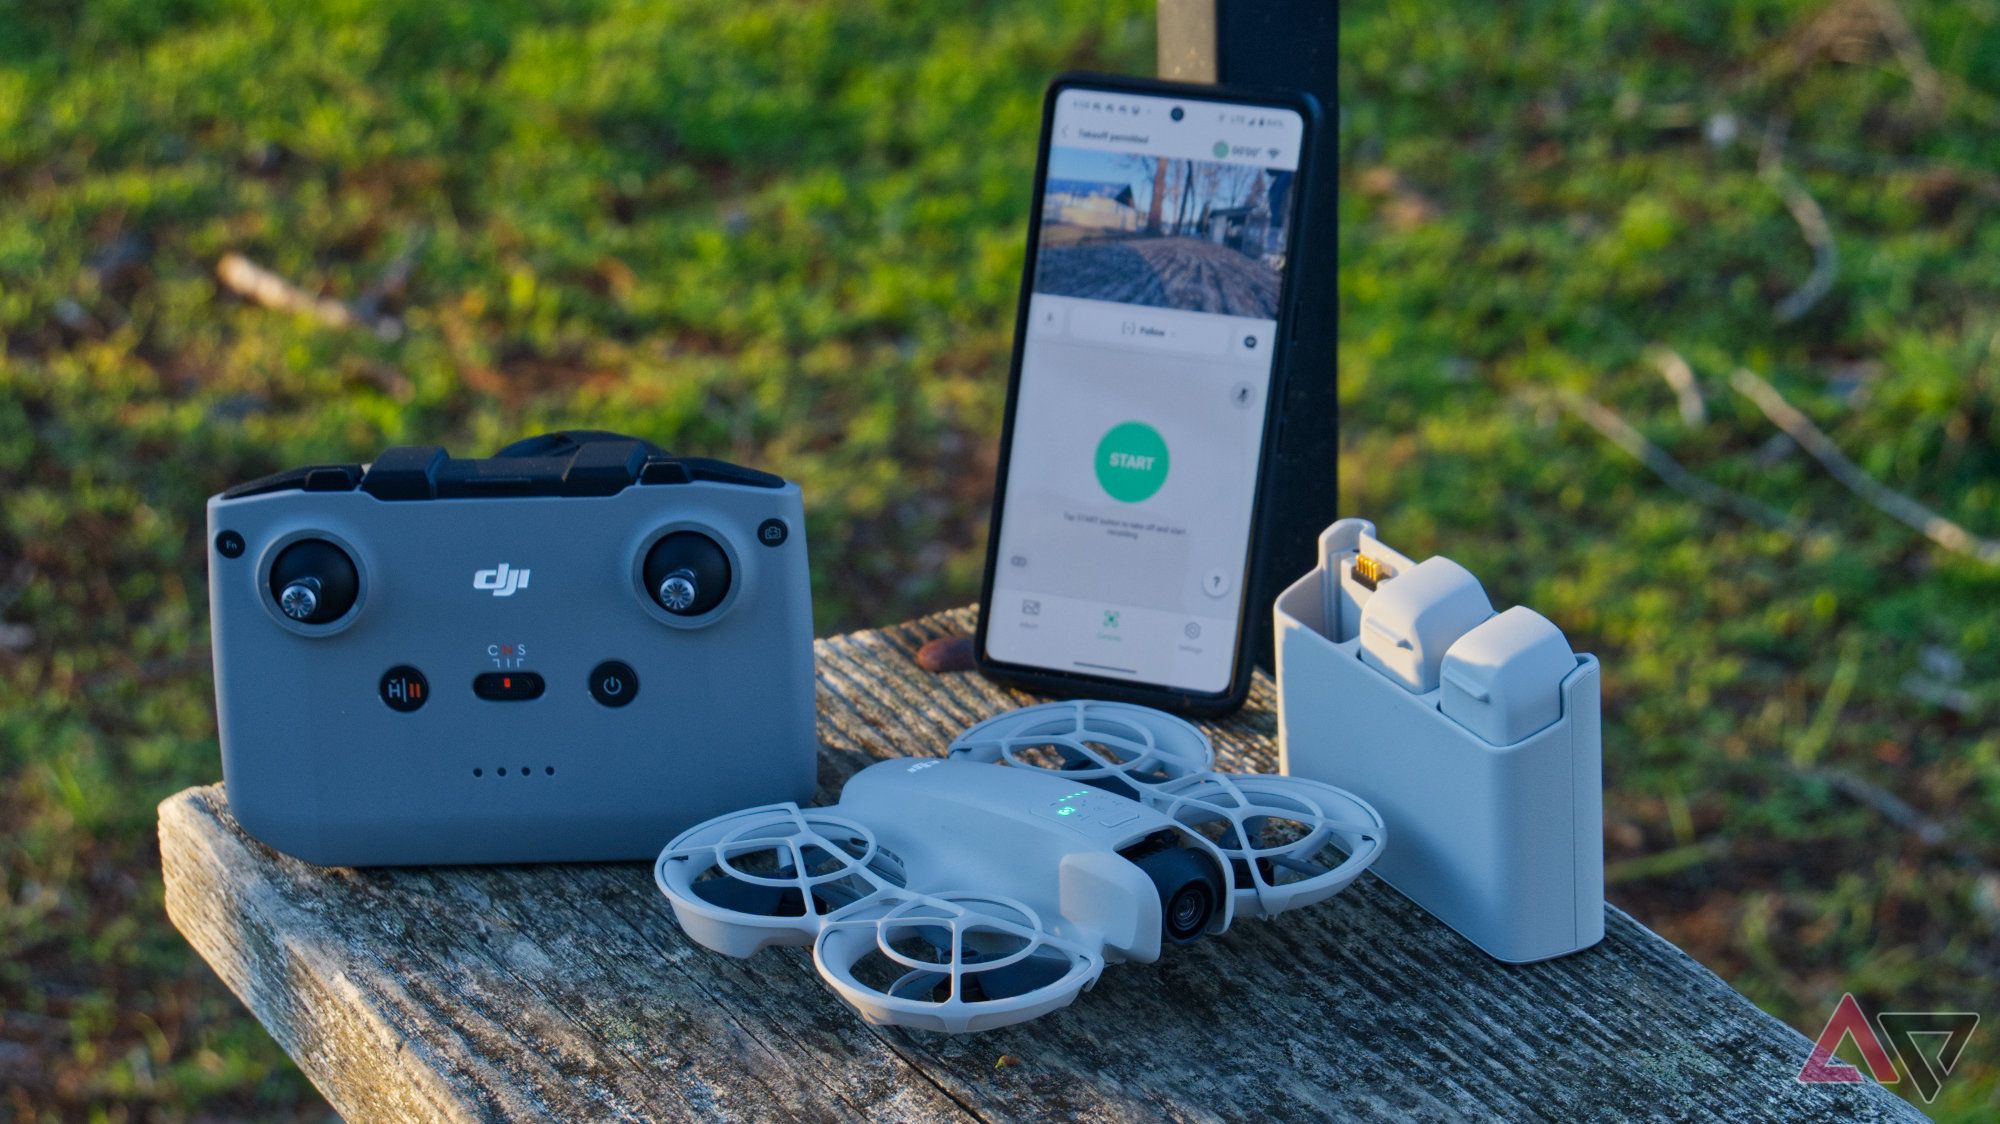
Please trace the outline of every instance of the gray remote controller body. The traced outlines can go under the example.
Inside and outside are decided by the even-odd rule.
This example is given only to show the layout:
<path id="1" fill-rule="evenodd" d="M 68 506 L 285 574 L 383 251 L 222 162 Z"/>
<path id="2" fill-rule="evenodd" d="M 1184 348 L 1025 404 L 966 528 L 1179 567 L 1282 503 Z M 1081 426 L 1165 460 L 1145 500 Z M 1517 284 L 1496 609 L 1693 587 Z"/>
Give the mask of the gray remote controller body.
<path id="1" fill-rule="evenodd" d="M 777 477 L 713 461 L 671 457 L 646 442 L 581 432 L 530 439 L 485 460 L 452 460 L 440 448 L 392 448 L 371 465 L 314 466 L 243 485 L 208 501 L 212 634 L 219 735 L 230 808 L 246 831 L 279 850 L 321 865 L 364 865 L 645 859 L 686 826 L 747 804 L 810 799 L 816 780 L 815 692 L 809 581 L 800 489 Z"/>

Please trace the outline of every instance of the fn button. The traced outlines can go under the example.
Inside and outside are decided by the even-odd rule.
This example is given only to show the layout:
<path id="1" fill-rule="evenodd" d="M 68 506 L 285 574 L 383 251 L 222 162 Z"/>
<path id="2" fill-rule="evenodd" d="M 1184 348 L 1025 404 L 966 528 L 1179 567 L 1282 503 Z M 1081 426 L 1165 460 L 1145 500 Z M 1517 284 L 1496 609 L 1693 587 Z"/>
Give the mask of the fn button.
<path id="1" fill-rule="evenodd" d="M 590 672 L 589 689 L 593 698 L 602 705 L 613 708 L 622 707 L 632 701 L 638 690 L 638 679 L 635 671 L 625 662 L 614 660 L 607 660 L 598 665 Z"/>
<path id="2" fill-rule="evenodd" d="M 412 712 L 418 710 L 428 699 L 428 684 L 423 674 L 417 669 L 408 665 L 398 665 L 386 671 L 379 682 L 379 692 L 384 702 L 393 709 L 400 712 Z"/>

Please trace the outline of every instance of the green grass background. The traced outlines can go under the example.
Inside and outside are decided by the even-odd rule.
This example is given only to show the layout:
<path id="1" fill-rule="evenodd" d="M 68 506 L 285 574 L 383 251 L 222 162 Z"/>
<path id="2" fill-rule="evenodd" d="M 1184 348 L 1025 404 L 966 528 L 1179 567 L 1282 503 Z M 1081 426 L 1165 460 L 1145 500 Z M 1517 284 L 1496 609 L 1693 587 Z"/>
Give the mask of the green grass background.
<path id="1" fill-rule="evenodd" d="M 296 463 L 363 459 L 391 442 L 443 442 L 468 453 L 555 425 L 609 426 L 786 473 L 806 488 L 821 631 L 877 624 L 975 596 L 1042 84 L 1066 66 L 1151 72 L 1154 21 L 1143 0 L 1050 3 L 866 0 L 838 3 L 306 0 L 278 8 L 221 0 L 18 0 L 0 7 L 0 1116 L 134 1120 L 323 1114 L 307 1084 L 164 922 L 152 825 L 158 799 L 216 776 L 200 505 L 221 486 Z M 1809 1035 L 1847 989 L 1879 1009 L 1994 1009 L 2000 982 L 2000 570 L 1942 549 L 1851 497 L 1728 385 L 1739 365 L 1768 378 L 1872 475 L 1984 535 L 2000 525 L 2000 4 L 1805 0 L 1644 4 L 1381 0 L 1344 6 L 1342 129 L 1342 501 L 1415 555 L 1444 550 L 1484 575 L 1497 603 L 1532 603 L 1605 660 L 1609 895 Z M 320 296 L 374 300 L 402 326 L 395 340 L 249 305 L 217 286 L 216 263 L 238 251 Z M 1778 530 L 1670 488 L 1576 418 L 1575 395 L 1603 403 L 1698 477 L 1782 511 L 1795 525 Z M 1831 292 L 1791 323 L 1773 314 L 1814 262 L 1787 192 L 1823 212 L 1839 262 Z M 1995 1111 L 1999 1028 L 1985 1026 L 1934 1112 L 1970 1120 Z M 1663 347 L 1685 358 L 1705 399 L 1705 421 L 1685 420 L 1654 358 Z"/>

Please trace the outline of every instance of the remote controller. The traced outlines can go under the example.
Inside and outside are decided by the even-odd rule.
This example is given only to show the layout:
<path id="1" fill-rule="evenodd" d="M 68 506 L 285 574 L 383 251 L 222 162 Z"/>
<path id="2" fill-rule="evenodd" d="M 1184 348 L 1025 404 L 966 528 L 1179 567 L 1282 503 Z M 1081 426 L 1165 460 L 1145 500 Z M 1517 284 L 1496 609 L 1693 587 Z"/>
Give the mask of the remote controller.
<path id="1" fill-rule="evenodd" d="M 528 439 L 485 459 L 453 459 L 440 447 L 392 447 L 369 465 L 313 465 L 243 484 L 208 501 L 211 616 L 219 734 L 229 806 L 245 830 L 277 849 L 318 864 L 343 865 L 611 860 L 647 857 L 687 825 L 751 803 L 809 799 L 816 782 L 815 694 L 809 581 L 800 489 L 777 476 L 713 460 L 671 456 L 653 444 L 610 433 L 575 431 Z"/>

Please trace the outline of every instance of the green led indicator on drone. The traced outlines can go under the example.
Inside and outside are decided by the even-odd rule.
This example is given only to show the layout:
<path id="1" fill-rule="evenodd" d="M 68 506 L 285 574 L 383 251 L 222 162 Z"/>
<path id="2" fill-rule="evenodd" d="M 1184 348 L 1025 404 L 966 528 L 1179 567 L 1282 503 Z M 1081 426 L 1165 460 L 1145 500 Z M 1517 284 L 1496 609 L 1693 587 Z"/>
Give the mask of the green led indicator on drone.
<path id="1" fill-rule="evenodd" d="M 1065 806 L 1057 810 L 1058 816 L 1068 816 L 1074 814 L 1077 809 L 1073 806 Z"/>

